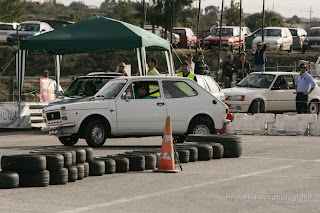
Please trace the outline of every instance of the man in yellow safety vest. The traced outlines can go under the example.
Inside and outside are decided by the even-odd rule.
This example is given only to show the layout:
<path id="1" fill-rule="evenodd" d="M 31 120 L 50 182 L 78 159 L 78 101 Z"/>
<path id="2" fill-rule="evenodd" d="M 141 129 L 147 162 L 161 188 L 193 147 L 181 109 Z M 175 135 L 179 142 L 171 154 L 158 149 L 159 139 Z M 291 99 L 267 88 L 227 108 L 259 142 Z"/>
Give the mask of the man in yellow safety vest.
<path id="1" fill-rule="evenodd" d="M 196 75 L 190 72 L 189 65 L 188 63 L 184 62 L 182 65 L 181 69 L 182 71 L 178 73 L 178 76 L 181 77 L 187 77 L 197 82 L 197 80 Z"/>
<path id="2" fill-rule="evenodd" d="M 158 71 L 155 67 L 157 63 L 157 59 L 155 58 L 149 58 L 147 62 L 149 70 L 147 74 L 148 75 L 160 75 Z"/>

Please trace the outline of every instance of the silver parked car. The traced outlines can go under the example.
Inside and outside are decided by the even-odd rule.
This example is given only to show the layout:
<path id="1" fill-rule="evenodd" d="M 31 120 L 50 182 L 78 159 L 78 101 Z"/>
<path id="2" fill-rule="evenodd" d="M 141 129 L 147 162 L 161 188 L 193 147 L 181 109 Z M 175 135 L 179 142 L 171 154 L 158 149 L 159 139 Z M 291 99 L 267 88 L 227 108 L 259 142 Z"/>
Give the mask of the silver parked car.
<path id="1" fill-rule="evenodd" d="M 292 35 L 293 41 L 293 49 L 296 50 L 302 50 L 302 48 L 303 42 L 307 34 L 307 32 L 302 28 L 289 28 L 290 31 Z"/>

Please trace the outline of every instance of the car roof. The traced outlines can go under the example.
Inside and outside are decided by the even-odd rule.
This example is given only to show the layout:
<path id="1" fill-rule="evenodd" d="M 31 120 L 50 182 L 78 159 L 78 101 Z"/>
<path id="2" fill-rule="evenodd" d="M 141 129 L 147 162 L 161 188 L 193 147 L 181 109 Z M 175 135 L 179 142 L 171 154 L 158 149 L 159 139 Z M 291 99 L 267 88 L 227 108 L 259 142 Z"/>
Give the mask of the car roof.
<path id="1" fill-rule="evenodd" d="M 313 27 L 310 29 L 320 29 L 320 27 Z"/>
<path id="2" fill-rule="evenodd" d="M 39 24 L 44 23 L 46 22 L 35 21 L 26 21 L 20 24 Z M 47 24 L 48 23 L 46 23 L 46 24 Z"/>
<path id="3" fill-rule="evenodd" d="M 189 29 L 191 28 L 181 27 L 175 27 L 172 29 Z"/>
<path id="4" fill-rule="evenodd" d="M 286 29 L 288 27 L 265 27 L 267 28 L 263 28 L 266 29 Z"/>
<path id="5" fill-rule="evenodd" d="M 249 74 L 265 74 L 280 75 L 296 75 L 299 73 L 297 72 L 275 72 L 269 71 L 271 72 L 253 72 Z"/>
<path id="6" fill-rule="evenodd" d="M 122 75 L 121 73 L 111 72 L 93 72 L 86 75 L 89 76 L 114 76 L 118 77 Z"/>
<path id="7" fill-rule="evenodd" d="M 192 79 L 188 78 L 172 76 L 165 76 L 159 75 L 161 76 L 129 76 L 131 77 L 127 76 L 121 76 L 119 79 L 137 80 L 183 80 L 181 79 L 185 80 L 189 81 L 189 80 L 193 81 Z"/>

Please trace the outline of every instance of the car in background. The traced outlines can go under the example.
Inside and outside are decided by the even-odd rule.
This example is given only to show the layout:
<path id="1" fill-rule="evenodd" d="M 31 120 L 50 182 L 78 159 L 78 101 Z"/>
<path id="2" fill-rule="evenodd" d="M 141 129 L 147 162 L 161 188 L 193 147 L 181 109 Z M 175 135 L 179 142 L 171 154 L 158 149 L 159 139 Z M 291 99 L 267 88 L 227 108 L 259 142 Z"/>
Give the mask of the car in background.
<path id="1" fill-rule="evenodd" d="M 292 35 L 293 41 L 293 50 L 300 50 L 300 51 L 302 50 L 303 42 L 307 34 L 307 32 L 302 28 L 289 28 L 290 31 Z"/>
<path id="2" fill-rule="evenodd" d="M 47 32 L 52 31 L 53 29 L 50 25 L 44 22 L 34 21 L 28 21 L 20 24 L 18 28 L 18 32 L 19 40 L 31 37 Z M 17 32 L 13 32 L 7 35 L 7 43 L 13 45 L 13 44 L 17 44 Z"/>
<path id="3" fill-rule="evenodd" d="M 165 32 L 164 34 L 164 29 L 160 26 L 145 25 L 143 28 L 146 30 L 155 34 L 162 38 L 164 38 Z M 177 45 L 180 41 L 180 36 L 178 34 L 174 33 L 173 34 L 173 44 Z M 168 41 L 171 41 L 171 32 L 167 31 L 167 37 L 166 37 Z"/>
<path id="4" fill-rule="evenodd" d="M 198 84 L 219 99 L 224 102 L 225 100 L 225 96 L 222 90 L 218 84 L 211 76 L 201 75 L 196 75 L 197 81 Z"/>
<path id="5" fill-rule="evenodd" d="M 197 43 L 197 37 L 190 28 L 178 27 L 174 27 L 172 31 L 180 36 L 180 41 L 177 45 L 178 47 L 191 49 L 192 47 L 196 47 Z"/>
<path id="6" fill-rule="evenodd" d="M 20 23 L 6 23 L 0 22 L 0 43 L 5 43 L 7 42 L 7 38 L 8 34 L 9 34 L 15 31 L 19 24 Z"/>
<path id="7" fill-rule="evenodd" d="M 136 77 L 121 77 L 110 81 L 101 88 L 90 101 L 86 102 L 74 103 L 46 107 L 43 111 L 43 117 L 47 127 L 42 128 L 43 131 L 48 131 L 50 135 L 54 135 L 59 138 L 61 143 L 68 146 L 76 144 L 79 138 L 84 138 L 89 146 L 94 147 L 102 147 L 108 137 L 149 136 L 162 136 L 167 116 L 170 115 L 172 124 L 172 134 L 176 137 L 184 138 L 189 134 L 213 134 L 225 124 L 231 121 L 226 119 L 226 115 L 228 108 L 224 103 L 207 91 L 194 81 L 188 78 L 175 77 L 169 76 L 138 76 Z M 156 87 L 157 96 L 152 96 L 146 93 L 152 87 Z"/>
<path id="8" fill-rule="evenodd" d="M 121 73 L 107 72 L 92 72 L 85 76 L 83 76 L 76 78 L 66 90 L 64 93 L 59 93 L 58 91 L 58 95 L 63 97 L 56 99 L 48 104 L 48 106 L 63 104 L 70 103 L 87 101 L 108 82 L 112 80 L 121 76 Z M 87 90 L 92 89 L 91 92 Z"/>
<path id="9" fill-rule="evenodd" d="M 226 26 L 222 27 L 222 32 L 221 43 L 222 47 L 227 48 L 232 52 L 236 49 L 242 48 L 241 49 L 245 50 L 245 43 L 244 45 L 245 37 L 243 33 L 241 36 L 241 46 L 239 46 L 240 36 L 239 31 L 239 27 L 233 26 Z M 220 28 L 216 28 L 212 30 L 211 35 L 207 36 L 204 41 L 205 42 L 205 46 L 209 49 L 213 47 L 214 46 L 219 46 L 220 36 Z"/>
<path id="10" fill-rule="evenodd" d="M 268 28 L 264 28 L 264 43 L 268 45 L 268 49 L 271 50 L 287 51 L 290 52 L 293 50 L 293 39 L 291 33 L 289 29 L 285 27 L 266 27 Z M 252 47 L 255 47 L 259 41 L 262 41 L 262 36 L 260 35 L 255 38 L 252 42 Z"/>
<path id="11" fill-rule="evenodd" d="M 302 53 L 306 53 L 304 52 L 315 49 L 319 49 L 320 47 L 320 27 L 312 27 L 309 31 L 303 43 L 302 52 Z"/>
<path id="12" fill-rule="evenodd" d="M 253 48 L 252 43 L 255 38 L 259 36 L 261 36 L 261 28 L 258 29 L 252 33 L 247 35 L 246 37 L 245 35 L 245 45 L 246 49 L 251 49 Z"/>
<path id="13" fill-rule="evenodd" d="M 57 20 L 41 20 L 41 22 L 44 22 L 50 25 L 53 29 L 57 29 L 63 27 L 73 24 L 74 22 L 65 21 Z"/>
<path id="14" fill-rule="evenodd" d="M 296 105 L 295 98 L 296 98 L 295 80 L 298 73 L 294 72 L 252 72 L 235 86 L 235 87 L 222 90 L 226 97 L 226 102 L 231 112 L 257 113 L 258 112 L 283 112 L 296 111 Z M 308 96 L 308 107 L 309 113 L 312 113 L 319 114 L 320 89 L 317 84 L 315 88 Z"/>
<path id="15" fill-rule="evenodd" d="M 250 28 L 246 27 L 241 27 L 242 32 L 241 32 L 245 37 L 251 34 L 251 32 Z"/>

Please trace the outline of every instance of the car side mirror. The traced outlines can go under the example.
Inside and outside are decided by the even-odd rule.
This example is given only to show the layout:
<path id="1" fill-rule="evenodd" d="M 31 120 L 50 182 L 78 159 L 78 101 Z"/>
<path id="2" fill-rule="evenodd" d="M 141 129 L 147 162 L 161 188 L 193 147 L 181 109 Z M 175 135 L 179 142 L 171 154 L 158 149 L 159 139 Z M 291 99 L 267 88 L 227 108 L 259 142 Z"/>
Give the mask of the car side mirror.
<path id="1" fill-rule="evenodd" d="M 124 92 L 121 97 L 121 99 L 125 99 L 126 102 L 129 102 L 129 100 L 131 97 L 131 93 L 129 92 Z"/>

